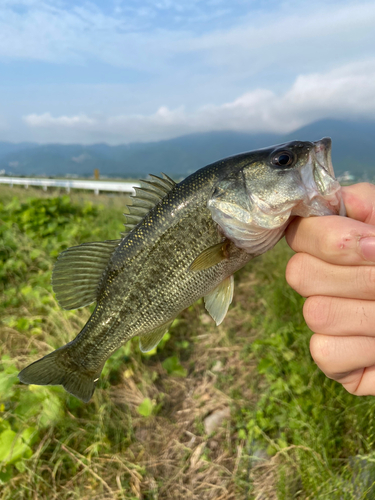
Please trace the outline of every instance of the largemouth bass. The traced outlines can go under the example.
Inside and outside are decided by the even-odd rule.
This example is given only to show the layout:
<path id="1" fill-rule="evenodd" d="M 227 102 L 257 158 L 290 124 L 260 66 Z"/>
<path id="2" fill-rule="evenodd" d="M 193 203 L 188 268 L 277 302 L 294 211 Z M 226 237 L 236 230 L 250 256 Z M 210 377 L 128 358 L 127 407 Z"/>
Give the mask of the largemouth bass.
<path id="1" fill-rule="evenodd" d="M 206 308 L 218 325 L 223 321 L 233 297 L 233 274 L 250 260 L 272 248 L 282 237 L 288 224 L 294 216 L 345 215 L 340 186 L 335 178 L 331 161 L 331 140 L 326 138 L 316 142 L 295 141 L 233 156 L 204 167 L 177 184 L 165 175 L 141 182 L 126 215 L 126 231 L 120 240 L 87 243 L 68 249 L 61 253 L 53 270 L 52 283 L 59 305 L 68 310 L 98 302 L 89 320 L 75 339 L 22 370 L 19 375 L 20 381 L 27 384 L 52 385 L 61 384 L 70 393 L 86 402 L 91 398 L 105 362 L 119 347 L 138 334 L 142 352 L 154 349 L 179 313 L 203 296 Z"/>

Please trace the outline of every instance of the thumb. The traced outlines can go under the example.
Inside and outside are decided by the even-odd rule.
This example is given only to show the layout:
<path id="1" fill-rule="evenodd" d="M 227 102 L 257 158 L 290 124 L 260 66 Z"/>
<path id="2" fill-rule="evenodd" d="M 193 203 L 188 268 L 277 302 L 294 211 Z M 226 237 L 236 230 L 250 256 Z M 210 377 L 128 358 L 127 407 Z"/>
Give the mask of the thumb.
<path id="1" fill-rule="evenodd" d="M 350 186 L 342 187 L 342 194 L 348 217 L 371 225 L 375 225 L 375 185 L 368 183 L 361 183 Z"/>

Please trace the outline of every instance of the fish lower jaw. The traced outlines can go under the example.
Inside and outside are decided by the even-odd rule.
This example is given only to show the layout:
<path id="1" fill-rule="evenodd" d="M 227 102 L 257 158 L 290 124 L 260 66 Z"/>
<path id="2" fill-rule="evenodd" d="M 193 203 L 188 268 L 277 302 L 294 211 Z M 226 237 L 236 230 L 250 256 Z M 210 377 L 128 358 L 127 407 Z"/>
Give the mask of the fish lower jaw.
<path id="1" fill-rule="evenodd" d="M 335 207 L 340 205 L 341 195 L 341 186 L 338 187 L 338 188 L 329 193 L 328 193 L 321 195 L 332 207 Z"/>
<path id="2" fill-rule="evenodd" d="M 315 216 L 338 215 L 345 216 L 346 214 L 345 207 L 342 198 L 340 189 L 339 189 L 331 193 L 325 195 L 319 194 L 313 197 L 309 197 L 308 201 L 302 201 L 293 208 L 291 215 L 305 217 Z"/>
<path id="3" fill-rule="evenodd" d="M 323 198 L 326 202 L 327 203 L 327 207 L 332 210 L 333 213 L 342 216 L 346 216 L 346 212 L 344 203 L 342 197 L 341 191 L 341 187 L 329 194 L 324 195 Z"/>
<path id="4" fill-rule="evenodd" d="M 337 199 L 337 203 L 336 207 L 337 209 L 337 214 L 340 216 L 344 216 L 345 218 L 346 214 L 347 216 L 346 209 L 342 195 L 341 190 L 337 193 L 336 194 Z"/>

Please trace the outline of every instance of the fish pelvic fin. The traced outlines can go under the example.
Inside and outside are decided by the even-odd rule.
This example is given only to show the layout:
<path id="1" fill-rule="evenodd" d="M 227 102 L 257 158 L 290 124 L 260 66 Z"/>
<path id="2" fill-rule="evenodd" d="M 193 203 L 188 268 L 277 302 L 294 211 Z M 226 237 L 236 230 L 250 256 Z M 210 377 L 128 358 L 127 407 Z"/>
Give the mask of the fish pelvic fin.
<path id="1" fill-rule="evenodd" d="M 221 324 L 224 319 L 226 315 L 233 298 L 234 284 L 234 280 L 233 275 L 223 280 L 219 285 L 208 294 L 204 298 L 206 308 L 209 313 L 216 323 L 217 326 Z"/>
<path id="2" fill-rule="evenodd" d="M 164 335 L 168 330 L 173 323 L 174 319 L 173 319 L 151 331 L 145 334 L 140 335 L 139 339 L 139 343 L 141 352 L 145 353 L 150 351 L 156 347 L 162 339 Z"/>
<path id="3" fill-rule="evenodd" d="M 62 385 L 66 391 L 84 402 L 88 402 L 91 398 L 93 394 L 103 366 L 95 373 L 87 370 L 73 362 L 69 354 L 70 345 L 68 344 L 62 347 L 34 362 L 22 370 L 18 375 L 19 380 L 24 384 L 47 385 Z"/>

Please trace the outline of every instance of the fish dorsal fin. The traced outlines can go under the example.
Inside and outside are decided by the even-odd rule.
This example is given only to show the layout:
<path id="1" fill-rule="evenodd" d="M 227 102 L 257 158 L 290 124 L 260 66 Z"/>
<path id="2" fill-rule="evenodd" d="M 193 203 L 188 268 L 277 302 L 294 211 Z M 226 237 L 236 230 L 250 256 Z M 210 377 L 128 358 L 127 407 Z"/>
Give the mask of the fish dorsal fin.
<path id="1" fill-rule="evenodd" d="M 233 298 L 234 282 L 233 275 L 223 280 L 217 287 L 204 297 L 205 305 L 207 310 L 218 326 L 222 321 L 223 321 L 226 315 Z"/>
<path id="2" fill-rule="evenodd" d="M 132 204 L 126 207 L 127 213 L 124 214 L 126 220 L 125 224 L 125 231 L 120 235 L 125 236 L 137 225 L 141 222 L 151 209 L 162 200 L 176 184 L 172 179 L 163 173 L 161 177 L 150 175 L 150 180 L 140 180 L 140 187 L 134 188 L 136 194 L 131 197 Z"/>
<path id="3" fill-rule="evenodd" d="M 59 304 L 65 309 L 74 309 L 86 306 L 97 300 L 98 287 L 102 276 L 107 266 L 111 256 L 121 241 L 122 240 L 112 240 L 110 241 L 87 243 L 69 248 L 60 254 L 54 267 L 52 275 L 52 286 Z"/>
<path id="4" fill-rule="evenodd" d="M 174 320 L 171 320 L 157 328 L 145 334 L 140 335 L 139 340 L 140 350 L 145 353 L 150 351 L 156 347 L 170 327 Z"/>
<path id="5" fill-rule="evenodd" d="M 227 247 L 229 243 L 229 240 L 225 240 L 206 249 L 193 261 L 188 270 L 193 272 L 205 270 L 219 263 L 227 258 Z"/>

